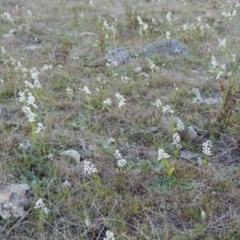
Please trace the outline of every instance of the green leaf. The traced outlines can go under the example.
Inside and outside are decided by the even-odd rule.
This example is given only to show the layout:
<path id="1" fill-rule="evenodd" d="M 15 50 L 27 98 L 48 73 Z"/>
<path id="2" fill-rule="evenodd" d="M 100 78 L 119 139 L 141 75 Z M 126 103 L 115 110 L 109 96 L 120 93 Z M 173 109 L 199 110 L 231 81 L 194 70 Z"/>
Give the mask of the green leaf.
<path id="1" fill-rule="evenodd" d="M 168 169 L 168 170 L 167 172 L 168 176 L 172 176 L 173 172 L 174 172 L 175 168 L 171 167 L 173 168 Z"/>

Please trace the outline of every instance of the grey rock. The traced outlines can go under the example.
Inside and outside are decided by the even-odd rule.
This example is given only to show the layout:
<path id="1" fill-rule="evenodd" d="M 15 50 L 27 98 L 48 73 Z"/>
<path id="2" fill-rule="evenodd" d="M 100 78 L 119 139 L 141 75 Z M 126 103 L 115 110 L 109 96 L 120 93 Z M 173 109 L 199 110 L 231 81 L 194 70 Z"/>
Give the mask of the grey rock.
<path id="1" fill-rule="evenodd" d="M 0 188 L 0 216 L 4 219 L 13 218 L 24 217 L 26 214 L 26 210 L 28 210 L 29 209 L 31 205 L 31 201 L 30 186 L 26 184 L 13 184 L 1 187 Z"/>
<path id="2" fill-rule="evenodd" d="M 189 57 L 189 53 L 187 49 L 180 41 L 176 40 L 170 40 L 172 41 L 167 41 L 151 43 L 137 49 L 136 54 L 139 58 L 149 58 L 159 54 L 164 56 L 167 57 L 175 57 L 173 58 L 179 57 L 184 58 Z M 134 61 L 134 59 L 128 51 L 127 51 L 122 47 L 117 47 L 105 55 L 105 59 L 109 64 L 116 65 L 124 64 L 131 61 Z"/>
<path id="3" fill-rule="evenodd" d="M 132 58 L 130 54 L 123 48 L 122 47 L 118 47 L 116 48 L 105 55 L 105 59 L 106 59 L 108 63 L 113 64 L 117 63 L 118 65 L 126 63 L 132 60 Z"/>
<path id="4" fill-rule="evenodd" d="M 189 53 L 187 49 L 182 43 L 177 40 L 170 40 L 172 41 L 157 42 L 145 45 L 142 49 L 139 50 L 138 56 L 141 57 L 148 58 L 159 54 L 169 57 L 167 56 L 179 57 L 177 56 L 185 58 L 189 56 Z"/>
<path id="5" fill-rule="evenodd" d="M 24 49 L 30 51 L 31 52 L 35 52 L 41 49 L 41 46 L 35 45 L 30 45 L 25 47 L 24 48 Z"/>

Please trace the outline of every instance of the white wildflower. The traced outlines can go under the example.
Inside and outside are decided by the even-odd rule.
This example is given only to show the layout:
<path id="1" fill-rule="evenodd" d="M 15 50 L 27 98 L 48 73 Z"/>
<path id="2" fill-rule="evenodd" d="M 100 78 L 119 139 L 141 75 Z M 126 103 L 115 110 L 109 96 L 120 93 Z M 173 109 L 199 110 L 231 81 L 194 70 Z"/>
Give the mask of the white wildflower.
<path id="1" fill-rule="evenodd" d="M 44 204 L 42 199 L 41 198 L 39 199 L 38 200 L 35 204 L 35 208 L 34 206 L 35 209 L 40 209 L 41 210 L 46 214 L 47 214 L 51 211 L 46 207 L 45 208 L 45 204 Z"/>
<path id="2" fill-rule="evenodd" d="M 160 160 L 163 159 L 171 157 L 170 156 L 170 155 L 166 153 L 163 149 L 160 148 L 158 151 L 158 158 L 156 159 Z"/>
<path id="3" fill-rule="evenodd" d="M 65 180 L 63 183 L 63 186 L 67 187 L 67 188 L 71 187 L 71 183 L 69 181 Z"/>
<path id="4" fill-rule="evenodd" d="M 23 92 L 21 91 L 18 93 L 19 97 L 19 101 L 21 102 L 25 102 L 26 100 L 25 91 Z"/>
<path id="5" fill-rule="evenodd" d="M 39 73 L 35 67 L 32 68 L 32 70 L 31 68 L 29 72 L 31 77 L 33 80 L 38 80 L 38 77 Z"/>
<path id="6" fill-rule="evenodd" d="M 43 72 L 50 69 L 50 70 L 54 67 L 51 65 L 44 65 L 41 70 L 41 72 Z"/>
<path id="7" fill-rule="evenodd" d="M 121 76 L 121 79 L 123 83 L 127 83 L 133 79 L 130 78 L 125 76 Z"/>
<path id="8" fill-rule="evenodd" d="M 38 134 L 43 130 L 45 130 L 45 128 L 43 124 L 42 123 L 38 123 L 37 125 L 36 132 L 35 130 L 36 134 Z"/>
<path id="9" fill-rule="evenodd" d="M 1 14 L 1 18 L 4 20 L 10 21 L 14 26 L 14 21 L 10 14 L 7 12 L 3 12 L 5 13 Z"/>
<path id="10" fill-rule="evenodd" d="M 97 168 L 94 166 L 94 164 L 88 161 L 85 161 L 83 162 L 84 166 L 84 174 L 87 175 L 91 174 L 92 173 L 98 172 Z"/>
<path id="11" fill-rule="evenodd" d="M 118 93 L 115 94 L 116 97 L 119 101 L 118 107 L 120 108 L 126 104 L 125 101 L 126 101 L 123 95 L 122 95 Z"/>
<path id="12" fill-rule="evenodd" d="M 68 97 L 71 97 L 73 94 L 73 90 L 71 88 L 67 87 L 66 90 L 66 91 L 68 95 Z"/>
<path id="13" fill-rule="evenodd" d="M 108 141 L 108 144 L 114 143 L 115 141 L 115 139 L 114 138 L 110 138 Z"/>
<path id="14" fill-rule="evenodd" d="M 217 81 L 220 77 L 221 76 L 223 75 L 223 72 L 221 71 L 219 71 L 216 77 Z"/>
<path id="15" fill-rule="evenodd" d="M 20 143 L 19 145 L 19 149 L 28 150 L 31 148 L 31 144 L 29 139 L 27 139 L 23 142 L 25 143 Z"/>
<path id="16" fill-rule="evenodd" d="M 26 88 L 30 88 L 33 89 L 34 87 L 34 85 L 28 81 L 24 81 L 25 86 Z"/>
<path id="17" fill-rule="evenodd" d="M 144 34 L 141 32 L 144 31 L 146 32 L 148 28 L 148 24 L 142 21 L 141 17 L 139 16 L 137 16 L 137 20 L 140 26 L 139 33 L 140 35 Z"/>
<path id="18" fill-rule="evenodd" d="M 182 121 L 179 119 L 177 123 L 177 128 L 179 131 L 183 131 L 185 128 L 185 127 Z"/>
<path id="19" fill-rule="evenodd" d="M 216 66 L 218 66 L 216 59 L 213 55 L 211 58 L 211 68 L 212 70 L 216 68 Z"/>
<path id="20" fill-rule="evenodd" d="M 118 159 L 122 159 L 122 156 L 119 150 L 116 150 L 114 155 L 116 155 L 114 156 Z"/>
<path id="21" fill-rule="evenodd" d="M 117 61 L 113 61 L 112 65 L 115 67 L 119 66 L 118 65 L 118 62 Z"/>
<path id="22" fill-rule="evenodd" d="M 32 107 L 37 108 L 37 105 L 35 103 L 35 99 L 33 95 L 32 96 L 31 92 L 28 92 L 28 97 L 26 101 L 27 105 L 30 106 L 34 106 Z"/>
<path id="23" fill-rule="evenodd" d="M 118 161 L 117 164 L 118 167 L 124 167 L 127 163 L 128 162 L 124 159 L 118 149 L 117 151 L 116 149 L 115 153 L 116 154 L 114 154 Z"/>
<path id="24" fill-rule="evenodd" d="M 235 17 L 237 12 L 236 10 L 233 10 L 232 15 L 232 17 Z"/>
<path id="25" fill-rule="evenodd" d="M 170 12 L 168 12 L 166 16 L 166 20 L 169 22 L 173 21 L 172 20 L 171 17 L 172 13 Z"/>
<path id="26" fill-rule="evenodd" d="M 2 45 L 1 48 L 1 53 L 2 55 L 6 54 L 6 51 L 4 47 Z"/>
<path id="27" fill-rule="evenodd" d="M 218 47 L 224 47 L 225 49 L 226 45 L 226 38 L 222 39 L 218 39 L 218 44 L 219 42 Z"/>
<path id="28" fill-rule="evenodd" d="M 94 5 L 92 1 L 90 0 L 89 3 L 89 4 L 93 9 L 94 7 Z"/>
<path id="29" fill-rule="evenodd" d="M 174 112 L 169 105 L 165 105 L 167 106 L 164 106 L 162 110 L 163 114 L 170 112 L 168 113 L 174 113 Z"/>
<path id="30" fill-rule="evenodd" d="M 135 70 L 135 72 L 141 72 L 142 70 L 142 68 L 141 67 L 137 67 L 133 70 Z"/>
<path id="31" fill-rule="evenodd" d="M 35 122 L 35 119 L 37 115 L 30 110 L 32 109 L 28 106 L 23 106 L 22 109 L 26 116 L 28 120 L 27 121 L 31 123 Z"/>
<path id="32" fill-rule="evenodd" d="M 179 144 L 181 140 L 180 135 L 178 133 L 174 133 L 173 136 L 173 145 L 177 147 L 177 148 L 181 148 L 180 144 Z"/>
<path id="33" fill-rule="evenodd" d="M 110 231 L 108 229 L 106 232 L 106 238 L 103 238 L 103 240 L 115 240 L 114 234 Z"/>
<path id="34" fill-rule="evenodd" d="M 127 163 L 128 162 L 124 159 L 119 159 L 117 163 L 117 165 L 120 169 L 120 167 L 124 167 Z"/>
<path id="35" fill-rule="evenodd" d="M 166 39 L 169 40 L 170 40 L 170 35 L 171 35 L 170 31 L 167 31 L 166 34 Z"/>
<path id="36" fill-rule="evenodd" d="M 148 79 L 150 78 L 148 74 L 144 72 L 143 72 L 140 74 L 143 78 Z"/>
<path id="37" fill-rule="evenodd" d="M 152 105 L 156 105 L 154 106 L 158 107 L 162 106 L 162 103 L 160 99 L 157 99 L 155 103 L 152 103 Z"/>
<path id="38" fill-rule="evenodd" d="M 35 203 L 35 207 L 33 208 L 37 209 L 41 208 L 45 206 L 42 199 L 37 199 L 39 200 Z"/>
<path id="39" fill-rule="evenodd" d="M 157 70 L 158 68 L 152 60 L 148 59 L 149 66 L 151 70 Z"/>
<path id="40" fill-rule="evenodd" d="M 51 211 L 46 207 L 43 207 L 42 210 L 46 215 Z"/>
<path id="41" fill-rule="evenodd" d="M 33 17 L 31 10 L 28 10 L 27 13 L 28 17 L 31 18 Z"/>
<path id="42" fill-rule="evenodd" d="M 203 153 L 210 156 L 211 154 L 212 156 L 211 150 L 212 146 L 212 142 L 209 140 L 207 141 L 202 144 L 203 148 Z"/>
<path id="43" fill-rule="evenodd" d="M 79 89 L 81 90 L 87 94 L 89 95 L 92 94 L 92 93 L 87 86 L 83 86 L 85 87 L 83 89 Z"/>
<path id="44" fill-rule="evenodd" d="M 108 98 L 104 100 L 103 103 L 109 106 L 113 105 L 112 104 L 112 100 L 109 98 Z"/>

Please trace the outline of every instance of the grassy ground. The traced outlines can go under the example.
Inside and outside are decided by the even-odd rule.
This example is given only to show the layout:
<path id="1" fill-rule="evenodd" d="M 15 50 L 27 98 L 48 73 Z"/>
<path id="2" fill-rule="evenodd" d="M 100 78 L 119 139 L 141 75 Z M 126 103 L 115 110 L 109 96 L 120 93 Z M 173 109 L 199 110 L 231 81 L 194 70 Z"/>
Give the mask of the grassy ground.
<path id="1" fill-rule="evenodd" d="M 240 22 L 238 1 L 179 0 L 165 1 L 91 1 L 52 0 L 26 1 L 0 0 L 0 14 L 9 13 L 12 19 L 3 16 L 0 21 L 0 36 L 16 28 L 14 35 L 1 40 L 0 71 L 0 150 L 1 154 L 0 181 L 2 186 L 11 183 L 28 183 L 35 196 L 33 204 L 23 219 L 0 220 L 0 239 L 114 239 L 106 236 L 107 230 L 112 232 L 116 239 L 169 239 L 216 240 L 239 239 L 240 233 L 239 162 L 240 158 L 239 69 L 240 36 L 239 29 Z M 180 40 L 191 53 L 188 59 L 170 59 L 158 55 L 151 59 L 156 66 L 152 68 L 147 60 L 140 59 L 136 62 L 117 66 L 106 66 L 104 60 L 105 53 L 117 46 L 121 46 L 134 54 L 137 48 L 149 43 L 166 40 L 168 30 L 171 38 Z M 72 157 L 59 154 L 67 150 L 76 150 L 81 156 L 81 163 Z M 42 199 L 49 212 L 34 208 L 37 199 Z M 86 161 L 91 162 L 98 172 L 85 173 Z M 173 144 L 173 136 L 177 132 L 180 137 L 180 148 Z M 148 27 L 145 31 L 137 20 L 138 15 Z M 203 143 L 209 140 L 213 145 L 203 151 Z M 180 119 L 186 127 L 182 131 L 177 125 Z M 197 90 L 201 95 L 203 102 L 195 99 Z M 162 112 L 168 104 L 174 112 Z M 170 155 L 161 156 L 161 148 Z M 36 50 L 24 49 L 34 44 Z M 161 100 L 162 106 L 156 106 L 156 100 Z M 39 129 L 38 123 L 43 123 L 44 129 Z M 214 56 L 218 64 L 214 68 Z M 26 96 L 20 99 L 20 91 Z M 190 155 L 194 158 L 186 157 L 187 150 Z M 216 102 L 210 105 L 207 99 Z M 44 71 L 44 65 L 50 67 Z M 37 79 L 41 85 L 38 89 Z M 31 123 L 31 115 L 35 121 Z"/>

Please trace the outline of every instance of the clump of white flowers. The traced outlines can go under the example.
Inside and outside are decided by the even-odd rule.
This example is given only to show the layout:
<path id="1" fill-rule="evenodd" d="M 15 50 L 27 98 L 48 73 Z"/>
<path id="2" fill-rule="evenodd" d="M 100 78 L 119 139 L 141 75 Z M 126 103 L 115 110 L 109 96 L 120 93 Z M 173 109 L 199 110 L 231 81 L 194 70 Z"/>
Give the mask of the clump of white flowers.
<path id="1" fill-rule="evenodd" d="M 41 72 L 43 72 L 47 70 L 50 70 L 54 67 L 52 65 L 48 65 L 46 64 L 42 67 Z"/>
<path id="2" fill-rule="evenodd" d="M 127 162 L 122 156 L 119 150 L 116 150 L 115 153 L 116 154 L 114 154 L 118 161 L 117 164 L 119 168 L 124 167 L 127 163 Z"/>
<path id="3" fill-rule="evenodd" d="M 3 12 L 5 13 L 1 14 L 1 18 L 6 21 L 8 21 L 12 23 L 14 26 L 14 21 L 10 14 L 7 12 Z"/>
<path id="4" fill-rule="evenodd" d="M 70 99 L 73 95 L 73 90 L 69 87 L 67 87 L 66 90 L 68 96 Z"/>
<path id="5" fill-rule="evenodd" d="M 157 159 L 159 160 L 164 159 L 168 158 L 167 159 L 171 156 L 165 152 L 161 147 L 158 151 L 158 158 Z"/>
<path id="6" fill-rule="evenodd" d="M 178 119 L 176 126 L 177 126 L 177 130 L 182 131 L 186 128 L 185 127 L 182 121 L 180 120 L 182 119 Z"/>
<path id="7" fill-rule="evenodd" d="M 156 102 L 155 102 L 151 104 L 157 107 L 161 107 L 162 105 L 162 103 L 160 99 L 157 99 Z"/>
<path id="8" fill-rule="evenodd" d="M 4 55 L 6 54 L 6 51 L 4 47 L 2 45 L 1 48 L 1 54 Z"/>
<path id="9" fill-rule="evenodd" d="M 113 138 L 111 138 L 108 140 L 108 144 L 111 144 L 115 142 L 115 139 Z"/>
<path id="10" fill-rule="evenodd" d="M 228 20 L 232 20 L 232 18 L 236 16 L 237 11 L 235 10 L 234 9 L 232 13 L 228 12 L 222 12 L 222 14 L 224 17 L 230 19 Z"/>
<path id="11" fill-rule="evenodd" d="M 121 81 L 124 83 L 129 83 L 127 82 L 132 81 L 132 79 L 126 76 L 121 76 Z"/>
<path id="12" fill-rule="evenodd" d="M 108 33 L 109 32 L 111 32 L 114 40 L 115 40 L 116 36 L 116 31 L 117 19 L 115 18 L 114 22 L 113 20 L 111 24 L 108 24 L 107 20 L 105 19 L 103 19 L 103 27 L 106 31 L 105 34 L 105 38 L 107 39 L 109 38 Z M 101 18 L 98 20 L 101 21 Z"/>
<path id="13" fill-rule="evenodd" d="M 31 144 L 29 140 L 30 139 L 27 139 L 25 140 L 21 143 L 19 145 L 19 149 L 28 150 L 31 148 Z"/>
<path id="14" fill-rule="evenodd" d="M 78 89 L 84 92 L 88 95 L 92 94 L 92 93 L 87 86 L 84 86 L 81 90 L 81 88 Z"/>
<path id="15" fill-rule="evenodd" d="M 174 112 L 169 105 L 165 105 L 162 109 L 162 113 L 164 114 L 169 112 L 170 113 L 174 113 Z"/>
<path id="16" fill-rule="evenodd" d="M 44 204 L 42 199 L 41 198 L 39 199 L 38 200 L 36 203 L 34 208 L 37 209 L 39 209 L 47 215 L 50 211 L 46 206 L 45 208 L 45 204 Z"/>
<path id="17" fill-rule="evenodd" d="M 158 68 L 152 60 L 148 59 L 148 63 L 151 70 L 157 70 Z"/>
<path id="18" fill-rule="evenodd" d="M 203 148 L 203 153 L 209 156 L 211 156 L 212 155 L 211 150 L 212 146 L 212 142 L 209 140 L 207 141 L 202 144 Z"/>
<path id="19" fill-rule="evenodd" d="M 67 188 L 71 187 L 71 183 L 67 180 L 66 179 L 63 183 L 63 186 Z"/>
<path id="20" fill-rule="evenodd" d="M 211 71 L 215 69 L 218 65 L 217 61 L 216 60 L 215 56 L 211 56 L 211 64 L 210 69 Z"/>
<path id="21" fill-rule="evenodd" d="M 103 240 L 115 240 L 115 238 L 113 232 L 112 232 L 109 230 L 107 230 L 106 233 L 106 238 L 103 238 Z"/>
<path id="22" fill-rule="evenodd" d="M 222 39 L 218 39 L 218 44 L 219 42 L 218 47 L 221 48 L 219 47 L 224 47 L 225 49 L 226 45 L 226 38 Z"/>
<path id="23" fill-rule="evenodd" d="M 120 108 L 126 104 L 126 100 L 125 100 L 124 96 L 118 93 L 115 94 L 116 97 L 119 101 L 118 108 Z"/>
<path id="24" fill-rule="evenodd" d="M 175 148 L 181 148 L 181 145 L 179 144 L 181 140 L 180 135 L 178 133 L 174 133 L 173 136 L 173 145 L 177 147 Z"/>
<path id="25" fill-rule="evenodd" d="M 29 18 L 33 18 L 33 16 L 31 10 L 27 10 L 27 15 Z"/>
<path id="26" fill-rule="evenodd" d="M 35 132 L 37 133 L 35 134 L 39 134 L 42 130 L 45 130 L 45 126 L 41 123 L 37 123 L 37 127 Z"/>
<path id="27" fill-rule="evenodd" d="M 139 30 L 139 34 L 142 35 L 143 35 L 143 30 L 147 36 L 147 34 L 148 24 L 142 21 L 141 17 L 139 16 L 137 16 L 137 20 L 140 27 Z"/>
<path id="28" fill-rule="evenodd" d="M 85 161 L 83 162 L 84 166 L 84 174 L 87 175 L 91 174 L 92 173 L 98 172 L 97 168 L 95 167 L 93 163 L 88 161 Z"/>
<path id="29" fill-rule="evenodd" d="M 166 16 L 166 19 L 168 22 L 172 22 L 172 18 L 171 17 L 172 13 L 170 12 L 168 12 Z"/>
<path id="30" fill-rule="evenodd" d="M 171 35 L 170 31 L 167 31 L 166 34 L 166 39 L 169 40 L 170 40 L 170 35 Z"/>
<path id="31" fill-rule="evenodd" d="M 112 101 L 111 98 L 108 98 L 104 100 L 103 103 L 104 104 L 110 106 L 112 105 Z"/>

